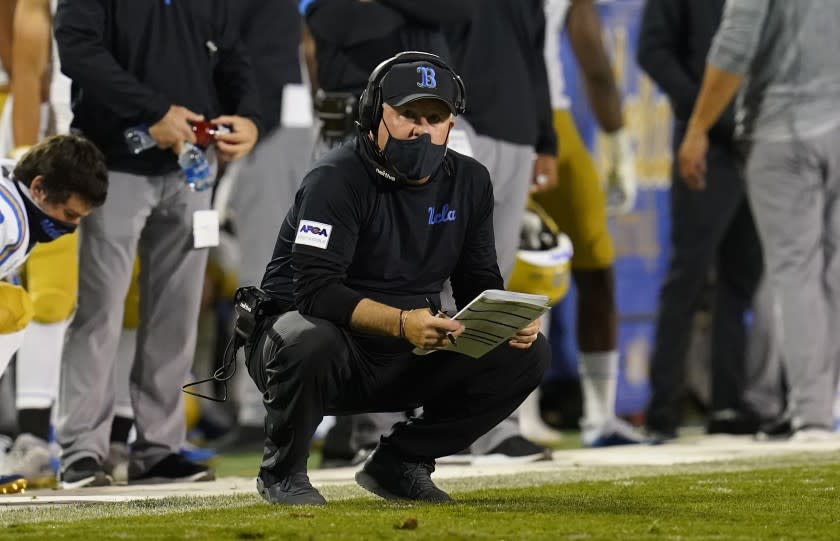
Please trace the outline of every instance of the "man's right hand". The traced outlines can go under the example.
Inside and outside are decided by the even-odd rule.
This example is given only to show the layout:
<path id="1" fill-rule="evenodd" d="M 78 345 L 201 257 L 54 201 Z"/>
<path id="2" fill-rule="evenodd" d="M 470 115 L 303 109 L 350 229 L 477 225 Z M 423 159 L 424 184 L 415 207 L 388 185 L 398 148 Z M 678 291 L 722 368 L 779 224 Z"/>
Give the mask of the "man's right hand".
<path id="1" fill-rule="evenodd" d="M 415 346 L 424 349 L 433 350 L 442 349 L 452 344 L 445 334 L 450 331 L 456 339 L 463 332 L 465 327 L 460 323 L 447 317 L 435 317 L 427 307 L 408 311 L 403 314 L 404 320 L 403 330 L 405 339 Z"/>
<path id="2" fill-rule="evenodd" d="M 196 142 L 195 136 L 189 122 L 195 122 L 202 121 L 204 117 L 184 107 L 176 105 L 172 105 L 164 117 L 159 121 L 150 127 L 149 132 L 151 136 L 157 143 L 160 148 L 167 149 L 172 149 L 177 155 L 180 151 L 184 141 L 188 141 L 192 143 Z"/>

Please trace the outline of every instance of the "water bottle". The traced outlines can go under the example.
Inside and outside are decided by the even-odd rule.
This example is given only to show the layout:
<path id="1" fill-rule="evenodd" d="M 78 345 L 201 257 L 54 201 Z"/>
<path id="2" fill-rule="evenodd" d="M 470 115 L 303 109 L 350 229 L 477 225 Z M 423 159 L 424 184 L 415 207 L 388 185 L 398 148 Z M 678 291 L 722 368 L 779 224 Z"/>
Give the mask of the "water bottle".
<path id="1" fill-rule="evenodd" d="M 199 147 L 189 142 L 185 142 L 182 152 L 178 155 L 178 163 L 185 177 L 186 182 L 191 191 L 202 191 L 213 186 L 215 180 L 206 155 Z"/>
<path id="2" fill-rule="evenodd" d="M 151 137 L 148 126 L 143 125 L 131 127 L 124 131 L 125 140 L 131 152 L 136 155 L 154 147 L 157 146 L 156 141 Z"/>

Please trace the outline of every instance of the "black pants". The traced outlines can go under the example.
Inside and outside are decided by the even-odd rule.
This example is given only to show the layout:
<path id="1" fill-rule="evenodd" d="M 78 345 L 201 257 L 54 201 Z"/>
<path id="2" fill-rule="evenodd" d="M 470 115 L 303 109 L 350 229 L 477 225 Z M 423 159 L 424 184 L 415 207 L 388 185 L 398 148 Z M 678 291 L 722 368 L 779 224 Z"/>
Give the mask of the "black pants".
<path id="1" fill-rule="evenodd" d="M 382 438 L 392 449 L 408 458 L 436 458 L 460 451 L 508 416 L 540 382 L 549 362 L 550 353 L 546 339 L 542 336 L 527 350 L 514 349 L 504 344 L 478 360 L 450 352 L 437 352 L 424 356 L 413 355 L 408 342 L 384 337 L 361 337 L 343 330 L 325 320 L 304 316 L 293 310 L 269 322 L 270 326 L 249 350 L 248 371 L 262 393 L 266 412 L 265 424 L 266 440 L 261 472 L 277 477 L 305 470 L 312 436 L 325 414 L 346 414 L 383 411 L 402 411 L 423 406 L 423 416 L 397 423 L 390 434 Z"/>
<path id="2" fill-rule="evenodd" d="M 746 197 L 744 181 L 738 170 L 736 148 L 711 142 L 707 161 L 707 188 L 699 192 L 687 188 L 674 167 L 671 191 L 671 240 L 672 254 L 667 275 L 661 290 L 654 348 L 650 369 L 652 395 L 647 414 L 647 427 L 664 433 L 675 432 L 680 422 L 682 400 L 685 390 L 686 356 L 693 327 L 693 319 L 711 268 L 716 270 L 717 281 L 713 303 L 711 346 L 712 411 L 731 409 L 742 412 L 746 370 L 746 338 L 745 313 L 750 309 L 763 269 L 761 246 Z M 683 133 L 678 129 L 673 136 L 676 146 L 682 141 Z"/>

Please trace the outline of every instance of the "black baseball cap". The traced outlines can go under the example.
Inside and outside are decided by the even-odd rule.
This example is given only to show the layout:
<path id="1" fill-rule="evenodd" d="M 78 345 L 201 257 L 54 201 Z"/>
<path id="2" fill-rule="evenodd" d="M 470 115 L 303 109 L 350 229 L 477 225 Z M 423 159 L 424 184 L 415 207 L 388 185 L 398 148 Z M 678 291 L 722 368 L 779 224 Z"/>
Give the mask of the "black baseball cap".
<path id="1" fill-rule="evenodd" d="M 419 61 L 415 62 L 394 65 L 383 79 L 381 85 L 383 102 L 393 106 L 401 106 L 420 99 L 427 98 L 437 99 L 446 103 L 452 113 L 457 115 L 458 89 L 452 73 L 448 70 L 428 62 Z"/>

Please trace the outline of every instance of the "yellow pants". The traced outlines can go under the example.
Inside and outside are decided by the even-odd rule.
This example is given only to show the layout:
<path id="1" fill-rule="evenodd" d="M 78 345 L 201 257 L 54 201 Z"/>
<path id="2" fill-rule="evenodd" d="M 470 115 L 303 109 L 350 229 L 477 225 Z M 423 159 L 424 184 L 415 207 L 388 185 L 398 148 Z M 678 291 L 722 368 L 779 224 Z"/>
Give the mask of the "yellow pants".
<path id="1" fill-rule="evenodd" d="M 26 261 L 22 275 L 24 286 L 31 297 L 34 310 L 33 321 L 46 324 L 57 323 L 67 320 L 72 314 L 75 308 L 78 289 L 78 233 L 63 236 L 50 243 L 37 244 Z"/>
<path id="2" fill-rule="evenodd" d="M 553 119 L 558 141 L 558 186 L 554 189 L 536 194 L 534 198 L 556 223 L 559 229 L 570 237 L 574 250 L 572 269 L 593 270 L 610 267 L 614 259 L 614 249 L 607 225 L 605 193 L 594 163 L 579 134 L 569 111 L 554 111 Z"/>
<path id="3" fill-rule="evenodd" d="M 0 280 L 0 334 L 11 334 L 23 330 L 33 318 L 33 308 L 31 299 L 28 293 L 22 288 Z"/>

